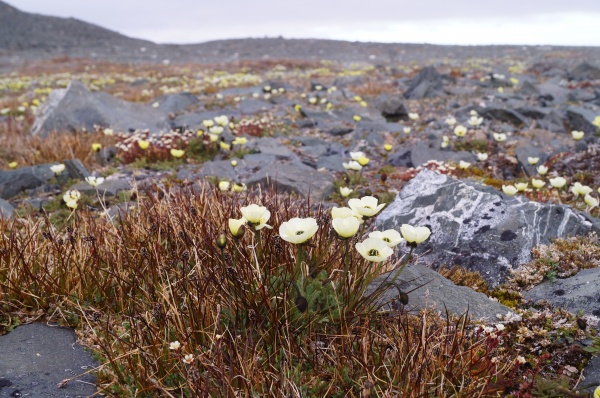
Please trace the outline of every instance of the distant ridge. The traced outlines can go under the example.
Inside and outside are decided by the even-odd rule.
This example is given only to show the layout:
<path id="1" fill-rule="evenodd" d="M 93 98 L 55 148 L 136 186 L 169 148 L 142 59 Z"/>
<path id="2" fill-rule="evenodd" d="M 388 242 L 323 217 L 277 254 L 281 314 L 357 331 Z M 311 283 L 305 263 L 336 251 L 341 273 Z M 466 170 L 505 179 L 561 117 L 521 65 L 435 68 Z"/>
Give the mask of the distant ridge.
<path id="1" fill-rule="evenodd" d="M 0 49 L 11 50 L 43 49 L 50 50 L 59 48 L 63 49 L 87 47 L 99 48 L 112 46 L 135 47 L 154 45 L 152 42 L 131 38 L 113 31 L 73 18 L 62 18 L 24 12 L 0 0 Z"/>
<path id="2" fill-rule="evenodd" d="M 228 39 L 192 44 L 157 44 L 150 41 L 132 38 L 105 28 L 73 18 L 54 17 L 24 12 L 0 0 L 0 71 L 10 70 L 35 60 L 75 58 L 115 62 L 154 63 L 227 63 L 244 61 L 285 60 L 319 61 L 328 60 L 345 63 L 357 62 L 377 65 L 418 63 L 423 64 L 434 64 L 447 60 L 518 58 L 542 61 L 546 55 L 558 54 L 563 62 L 587 61 L 594 64 L 600 61 L 600 47 L 520 46 L 460 46 L 421 44 L 356 42 L 322 39 L 250 38 Z"/>

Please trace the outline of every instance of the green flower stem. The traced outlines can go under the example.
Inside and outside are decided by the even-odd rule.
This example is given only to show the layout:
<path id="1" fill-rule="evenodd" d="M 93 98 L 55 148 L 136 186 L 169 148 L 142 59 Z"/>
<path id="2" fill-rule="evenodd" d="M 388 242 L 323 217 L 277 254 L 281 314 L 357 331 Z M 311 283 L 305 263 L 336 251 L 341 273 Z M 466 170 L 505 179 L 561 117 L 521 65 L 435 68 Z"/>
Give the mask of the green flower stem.
<path id="1" fill-rule="evenodd" d="M 304 255 L 302 244 L 299 244 L 298 247 L 298 251 L 296 265 L 296 269 L 301 271 L 302 269 L 302 263 Z"/>
<path id="2" fill-rule="evenodd" d="M 259 230 L 255 230 L 255 236 L 257 240 L 257 245 L 258 249 L 257 258 L 262 258 L 262 248 L 261 235 L 261 231 Z"/>
<path id="3" fill-rule="evenodd" d="M 347 264 L 346 262 L 349 249 L 349 242 L 350 238 L 346 238 L 345 241 L 345 249 L 343 257 L 343 264 L 345 268 L 347 268 Z"/>

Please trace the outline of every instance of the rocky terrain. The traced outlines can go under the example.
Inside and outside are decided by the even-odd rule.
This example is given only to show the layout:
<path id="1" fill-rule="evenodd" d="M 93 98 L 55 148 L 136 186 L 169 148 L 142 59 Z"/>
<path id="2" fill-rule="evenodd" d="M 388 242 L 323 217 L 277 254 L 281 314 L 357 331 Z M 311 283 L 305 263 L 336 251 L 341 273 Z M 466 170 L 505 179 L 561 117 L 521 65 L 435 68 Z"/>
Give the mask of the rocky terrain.
<path id="1" fill-rule="evenodd" d="M 345 206 L 347 199 L 373 195 L 387 206 L 371 221 L 370 230 L 399 229 L 402 224 L 428 226 L 432 235 L 414 251 L 415 259 L 401 272 L 398 281 L 408 293 L 408 310 L 416 313 L 428 307 L 443 316 L 459 316 L 468 311 L 471 318 L 485 325 L 501 324 L 518 338 L 524 358 L 547 378 L 567 377 L 569 387 L 585 393 L 600 383 L 599 347 L 600 293 L 597 282 L 600 268 L 599 218 L 600 170 L 600 48 L 493 46 L 470 47 L 340 42 L 323 40 L 241 39 L 190 45 L 161 45 L 130 38 L 81 21 L 28 14 L 0 1 L 0 155 L 0 215 L 10 221 L 45 217 L 60 228 L 73 216 L 62 194 L 76 188 L 86 200 L 78 209 L 112 221 L 137 208 L 139 197 L 160 190 L 202 190 L 205 183 L 217 190 L 270 190 L 330 206 Z M 53 381 L 36 382 L 36 375 L 44 369 L 21 364 L 35 356 L 28 341 L 27 355 L 11 351 L 10 364 L 0 357 L 0 397 L 39 391 L 72 375 L 57 374 Z M 15 311 L 1 311 L 0 333 L 12 329 Z M 555 360 L 542 373 L 533 360 L 550 352 Z M 36 327 L 30 340 L 65 341 Z M 13 346 L 18 329 L 0 338 L 0 351 Z M 369 286 L 367 296 L 394 273 L 382 275 Z M 47 352 L 59 361 L 90 363 L 84 359 L 62 358 L 60 352 Z M 392 289 L 381 300 L 391 306 L 400 298 Z M 68 388 L 61 391 L 72 396 L 91 393 Z M 89 176 L 105 177 L 98 186 L 89 184 Z M 66 170 L 56 173 L 50 168 L 63 163 Z M 21 313 L 22 320 L 44 317 Z M 4 288 L 0 264 L 0 294 Z"/>

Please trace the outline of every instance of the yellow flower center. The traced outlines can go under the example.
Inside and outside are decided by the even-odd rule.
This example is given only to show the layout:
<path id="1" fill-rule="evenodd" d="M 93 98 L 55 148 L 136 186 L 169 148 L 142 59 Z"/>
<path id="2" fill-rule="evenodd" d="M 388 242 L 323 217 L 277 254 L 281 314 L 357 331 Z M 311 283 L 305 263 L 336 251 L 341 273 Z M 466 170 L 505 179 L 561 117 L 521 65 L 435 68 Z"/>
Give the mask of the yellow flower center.
<path id="1" fill-rule="evenodd" d="M 371 256 L 379 256 L 379 251 L 376 249 L 372 249 L 368 251 L 368 255 Z"/>
<path id="2" fill-rule="evenodd" d="M 296 235 L 301 235 L 305 232 L 303 231 L 298 231 L 297 230 Z"/>

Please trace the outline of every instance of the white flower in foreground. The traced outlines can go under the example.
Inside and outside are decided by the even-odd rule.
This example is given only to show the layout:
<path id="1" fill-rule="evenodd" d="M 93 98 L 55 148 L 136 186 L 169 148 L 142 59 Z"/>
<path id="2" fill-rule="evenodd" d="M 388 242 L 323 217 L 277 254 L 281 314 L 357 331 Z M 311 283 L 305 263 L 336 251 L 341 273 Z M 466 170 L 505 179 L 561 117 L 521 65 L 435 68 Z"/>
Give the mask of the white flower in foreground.
<path id="1" fill-rule="evenodd" d="M 411 244 L 415 245 L 423 242 L 430 236 L 431 232 L 428 227 L 414 227 L 408 224 L 403 224 L 400 229 L 401 234 L 408 244 Z"/>
<path id="2" fill-rule="evenodd" d="M 579 141 L 577 140 L 581 140 L 584 136 L 586 134 L 582 131 L 576 131 L 576 130 L 571 132 L 573 139 Z"/>
<path id="3" fill-rule="evenodd" d="M 585 203 L 592 208 L 595 207 L 597 207 L 599 204 L 599 200 L 595 198 L 588 194 L 586 194 L 584 198 Z"/>
<path id="4" fill-rule="evenodd" d="M 514 196 L 518 191 L 518 189 L 513 185 L 502 185 L 502 191 L 506 194 L 512 196 Z"/>
<path id="5" fill-rule="evenodd" d="M 411 131 L 412 130 L 411 127 L 405 127 L 404 126 L 403 131 L 405 134 L 409 134 Z"/>
<path id="6" fill-rule="evenodd" d="M 63 164 L 58 164 L 50 167 L 51 171 L 56 175 L 60 174 L 61 173 L 65 170 L 65 165 Z"/>
<path id="7" fill-rule="evenodd" d="M 473 126 L 475 127 L 480 125 L 483 121 L 483 117 L 471 116 L 468 121 L 469 125 Z"/>
<path id="8" fill-rule="evenodd" d="M 538 157 L 528 157 L 527 159 L 529 164 L 531 165 L 535 165 L 539 162 L 540 158 Z"/>
<path id="9" fill-rule="evenodd" d="M 194 358 L 193 354 L 188 354 L 184 356 L 183 361 L 183 362 L 187 364 L 191 364 L 194 360 Z"/>
<path id="10" fill-rule="evenodd" d="M 229 181 L 220 181 L 218 185 L 218 188 L 222 191 L 227 191 L 230 189 L 230 185 L 231 185 Z"/>
<path id="11" fill-rule="evenodd" d="M 93 187 L 96 187 L 104 182 L 105 179 L 102 177 L 89 176 L 85 178 L 85 180 L 87 183 Z"/>
<path id="12" fill-rule="evenodd" d="M 537 167 L 538 174 L 543 175 L 545 175 L 548 171 L 549 170 L 547 166 L 541 165 Z"/>
<path id="13" fill-rule="evenodd" d="M 445 119 L 445 123 L 450 126 L 451 126 L 455 125 L 457 121 L 456 118 L 452 117 L 449 117 Z"/>
<path id="14" fill-rule="evenodd" d="M 484 152 L 480 153 L 477 153 L 477 157 L 479 161 L 484 161 L 488 159 L 488 154 Z"/>
<path id="15" fill-rule="evenodd" d="M 442 139 L 441 148 L 445 148 L 449 146 L 449 137 L 445 135 L 441 137 L 443 138 Z"/>
<path id="16" fill-rule="evenodd" d="M 470 167 L 472 163 L 461 160 L 460 160 L 459 164 L 459 168 L 462 169 L 466 169 Z"/>
<path id="17" fill-rule="evenodd" d="M 227 116 L 223 115 L 222 115 L 214 117 L 214 121 L 220 126 L 224 126 L 223 127 L 229 124 L 229 120 Z"/>
<path id="18" fill-rule="evenodd" d="M 340 193 L 342 197 L 347 197 L 353 190 L 351 188 L 347 187 L 340 187 Z"/>
<path id="19" fill-rule="evenodd" d="M 269 220 L 271 214 L 270 211 L 266 209 L 266 207 L 254 204 L 245 207 L 241 207 L 240 210 L 244 218 L 254 226 L 257 231 L 265 227 L 273 228 L 265 223 Z"/>
<path id="20" fill-rule="evenodd" d="M 355 247 L 358 252 L 367 260 L 373 262 L 381 262 L 385 260 L 393 254 L 393 250 L 388 246 L 386 242 L 378 238 L 369 237 L 365 241 L 356 243 Z"/>
<path id="21" fill-rule="evenodd" d="M 209 128 L 214 126 L 214 121 L 210 119 L 206 119 L 208 120 L 203 120 L 202 123 L 206 128 Z"/>
<path id="22" fill-rule="evenodd" d="M 66 192 L 63 196 L 63 200 L 68 208 L 76 209 L 81 196 L 80 192 L 76 189 L 71 189 Z"/>
<path id="23" fill-rule="evenodd" d="M 180 342 L 178 341 L 174 341 L 169 344 L 169 349 L 175 351 L 177 351 L 181 346 Z"/>
<path id="24" fill-rule="evenodd" d="M 461 137 L 465 136 L 467 132 L 467 128 L 466 127 L 462 125 L 459 125 L 454 128 L 454 134 L 459 137 Z"/>
<path id="25" fill-rule="evenodd" d="M 415 112 L 409 112 L 408 115 L 409 119 L 415 121 L 413 120 L 418 120 L 419 118 L 419 114 Z"/>
<path id="26" fill-rule="evenodd" d="M 224 129 L 222 126 L 213 126 L 209 128 L 209 132 L 210 134 L 219 135 L 222 133 L 223 133 Z"/>
<path id="27" fill-rule="evenodd" d="M 493 137 L 495 141 L 500 142 L 506 141 L 507 137 L 508 136 L 504 133 L 493 133 Z"/>
<path id="28" fill-rule="evenodd" d="M 358 161 L 351 161 L 347 163 L 345 161 L 343 164 L 344 169 L 349 170 L 351 170 L 360 171 L 362 168 Z"/>
<path id="29" fill-rule="evenodd" d="M 514 184 L 517 190 L 521 192 L 526 190 L 528 185 L 528 183 L 526 182 L 521 182 L 523 183 L 518 183 Z"/>
<path id="30" fill-rule="evenodd" d="M 553 178 L 549 179 L 550 184 L 554 187 L 557 188 L 562 188 L 566 183 L 567 182 L 565 178 L 561 177 L 555 177 L 557 178 Z"/>
<path id="31" fill-rule="evenodd" d="M 372 196 L 366 196 L 359 199 L 350 199 L 348 202 L 349 207 L 357 213 L 362 216 L 369 217 L 376 215 L 386 204 L 382 204 L 378 205 L 378 199 Z"/>
<path id="32" fill-rule="evenodd" d="M 355 211 L 348 207 L 333 207 L 331 211 L 332 220 L 333 219 L 350 217 L 361 218 L 362 216 L 355 212 Z"/>
<path id="33" fill-rule="evenodd" d="M 358 229 L 361 224 L 361 220 L 353 216 L 343 217 L 343 218 L 338 217 L 332 219 L 332 225 L 334 229 L 340 237 L 346 239 L 351 237 L 355 235 Z"/>
<path id="34" fill-rule="evenodd" d="M 350 152 L 349 154 L 352 160 L 358 161 L 360 158 L 365 157 L 365 153 L 361 151 L 356 151 L 358 152 Z"/>
<path id="35" fill-rule="evenodd" d="M 571 188 L 571 191 L 575 196 L 576 199 L 579 195 L 583 195 L 583 196 L 587 195 L 593 191 L 591 187 L 584 185 L 578 182 L 575 182 Z"/>
<path id="36" fill-rule="evenodd" d="M 311 217 L 307 218 L 293 218 L 288 221 L 282 223 L 279 229 L 279 234 L 282 239 L 293 244 L 302 244 L 312 237 L 319 228 L 315 219 Z"/>
<path id="37" fill-rule="evenodd" d="M 373 238 L 377 238 L 383 240 L 390 248 L 394 247 L 400 243 L 404 241 L 404 240 L 399 232 L 393 229 L 389 229 L 384 231 L 375 231 L 371 232 L 368 236 Z"/>
<path id="38" fill-rule="evenodd" d="M 533 178 L 535 179 L 532 179 L 532 186 L 537 189 L 538 189 L 542 188 L 545 184 L 546 183 L 542 180 L 538 179 Z"/>
<path id="39" fill-rule="evenodd" d="M 231 219 L 231 217 L 228 221 L 228 226 L 230 231 L 233 236 L 237 238 L 241 237 L 244 233 L 244 229 L 242 229 L 242 225 L 243 227 L 247 222 L 247 220 L 243 217 L 239 219 Z"/>

